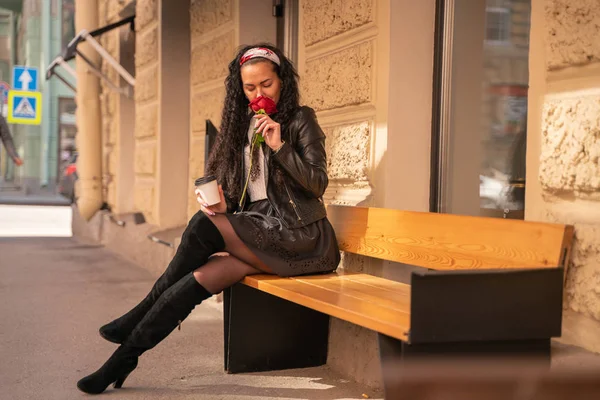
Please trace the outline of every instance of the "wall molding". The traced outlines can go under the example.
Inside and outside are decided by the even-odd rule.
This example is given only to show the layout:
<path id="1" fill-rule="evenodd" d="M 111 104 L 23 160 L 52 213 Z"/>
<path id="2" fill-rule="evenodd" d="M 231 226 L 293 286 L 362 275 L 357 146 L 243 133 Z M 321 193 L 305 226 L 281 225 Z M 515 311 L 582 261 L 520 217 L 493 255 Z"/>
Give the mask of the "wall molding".
<path id="1" fill-rule="evenodd" d="M 367 121 L 370 122 L 375 118 L 376 112 L 376 108 L 373 104 L 367 103 L 320 111 L 317 112 L 317 115 L 319 123 L 322 127 L 329 127 L 342 125 L 346 125 L 354 123 Z"/>
<path id="2" fill-rule="evenodd" d="M 233 18 L 223 23 L 223 24 L 218 27 L 206 33 L 200 35 L 192 36 L 192 44 L 191 48 L 193 52 L 196 47 L 209 43 L 216 39 L 229 33 L 233 33 L 235 40 L 236 31 L 236 27 L 234 23 L 234 19 Z"/>
<path id="3" fill-rule="evenodd" d="M 194 85 L 191 89 L 191 95 L 201 94 L 210 92 L 214 91 L 218 89 L 225 89 L 225 83 L 224 83 L 226 76 L 221 77 Z"/>
<path id="4" fill-rule="evenodd" d="M 371 196 L 373 192 L 372 186 L 367 182 L 357 182 L 350 184 L 345 184 L 335 181 L 331 181 L 323 197 L 326 204 L 337 204 L 350 205 L 355 206 L 362 202 L 361 206 L 365 206 L 371 203 Z"/>
<path id="5" fill-rule="evenodd" d="M 313 45 L 305 47 L 305 57 L 307 63 L 313 60 L 327 55 L 336 53 L 365 42 L 376 39 L 378 34 L 378 29 L 374 22 L 370 22 L 366 24 L 354 29 L 332 37 Z"/>
<path id="6" fill-rule="evenodd" d="M 596 87 L 591 87 L 593 88 L 588 88 L 572 90 L 563 92 L 555 93 L 547 93 L 543 98 L 544 102 L 547 101 L 551 101 L 571 99 L 576 99 L 590 97 L 596 97 L 600 96 L 600 88 Z"/>

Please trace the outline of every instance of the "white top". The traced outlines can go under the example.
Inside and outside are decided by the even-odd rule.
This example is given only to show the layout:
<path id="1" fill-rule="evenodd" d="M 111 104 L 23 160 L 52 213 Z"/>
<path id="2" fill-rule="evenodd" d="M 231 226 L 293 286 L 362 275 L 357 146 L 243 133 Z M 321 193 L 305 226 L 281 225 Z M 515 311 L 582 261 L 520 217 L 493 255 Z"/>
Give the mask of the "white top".
<path id="1" fill-rule="evenodd" d="M 250 202 L 255 202 L 260 200 L 267 199 L 266 180 L 267 180 L 268 172 L 266 169 L 264 154 L 260 149 L 258 161 L 260 166 L 260 171 L 258 177 L 254 180 L 250 179 L 248 185 L 247 193 Z M 245 169 L 244 180 L 247 179 L 250 165 L 250 144 L 244 148 L 245 162 Z M 255 119 L 252 118 L 249 125 L 248 133 L 249 143 L 251 143 L 254 132 L 254 127 Z"/>

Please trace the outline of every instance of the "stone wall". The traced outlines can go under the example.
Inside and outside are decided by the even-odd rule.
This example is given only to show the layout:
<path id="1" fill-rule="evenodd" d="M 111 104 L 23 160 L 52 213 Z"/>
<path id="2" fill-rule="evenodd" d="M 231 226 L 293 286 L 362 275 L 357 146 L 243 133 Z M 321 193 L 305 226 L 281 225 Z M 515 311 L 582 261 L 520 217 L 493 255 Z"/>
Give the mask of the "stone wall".
<path id="1" fill-rule="evenodd" d="M 327 135 L 328 163 L 331 186 L 325 196 L 327 202 L 341 204 L 355 204 L 366 201 L 370 192 L 370 175 L 373 168 L 372 147 L 377 100 L 375 96 L 375 48 L 378 36 L 375 2 L 371 0 L 335 1 L 325 4 L 316 0 L 306 0 L 301 2 L 302 23 L 301 30 L 304 46 L 300 51 L 303 56 L 299 64 L 304 68 L 300 71 L 302 102 L 316 110 L 321 125 Z"/>
<path id="2" fill-rule="evenodd" d="M 119 94 L 111 90 L 105 81 L 101 80 L 101 97 L 102 129 L 103 156 L 102 160 L 103 198 L 110 206 L 114 208 L 116 204 L 116 182 L 118 171 L 118 156 L 119 152 L 118 143 L 119 136 L 118 115 L 118 110 Z M 99 13 L 99 26 L 103 26 L 115 22 L 119 19 L 118 13 L 123 9 L 120 0 L 98 1 Z M 105 34 L 100 37 L 100 43 L 112 57 L 119 61 L 119 34 L 118 30 L 113 30 Z M 104 61 L 102 63 L 102 72 L 113 82 L 118 82 L 118 73 Z"/>
<path id="3" fill-rule="evenodd" d="M 301 47 L 299 53 L 302 102 L 316 110 L 320 124 L 327 135 L 328 170 L 330 182 L 325 198 L 327 203 L 357 205 L 372 204 L 372 191 L 375 166 L 373 144 L 375 139 L 377 107 L 387 102 L 376 94 L 377 58 L 376 46 L 387 42 L 389 32 L 379 27 L 380 19 L 377 8 L 387 3 L 370 0 L 334 1 L 304 0 L 300 2 L 301 12 Z M 366 329 L 332 318 L 328 364 L 334 369 L 371 386 L 380 386 L 380 371 L 376 335 Z M 361 257 L 344 255 L 340 268 L 355 271 L 365 269 L 365 260 Z"/>
<path id="4" fill-rule="evenodd" d="M 576 231 L 576 241 L 567 280 L 565 306 L 567 310 L 563 332 L 563 340 L 600 353 L 600 62 L 600 43 L 595 39 L 600 33 L 600 4 L 595 0 L 533 0 L 530 61 L 530 70 L 539 72 L 531 78 L 529 111 L 526 219 L 574 224 Z M 589 332 L 591 326 L 596 333 Z"/>
<path id="5" fill-rule="evenodd" d="M 157 148 L 159 105 L 159 76 L 160 72 L 159 57 L 159 14 L 160 0 L 138 0 L 136 4 L 136 55 L 135 60 L 136 76 L 135 99 L 136 112 L 135 131 L 135 159 L 134 166 L 135 180 L 134 203 L 135 208 L 143 213 L 149 222 L 154 223 L 157 217 L 156 206 L 156 195 L 155 190 L 157 183 L 156 171 L 157 165 Z"/>
<path id="6" fill-rule="evenodd" d="M 210 119 L 215 126 L 219 129 L 225 92 L 224 87 L 224 80 L 227 74 L 227 67 L 234 54 L 237 45 L 236 28 L 234 14 L 239 2 L 235 0 L 192 0 L 190 4 L 191 58 L 191 74 L 190 79 L 192 87 L 190 95 L 190 126 L 189 183 L 188 216 L 190 217 L 200 209 L 193 193 L 193 178 L 203 176 L 205 159 L 204 154 L 205 150 L 204 145 L 206 120 Z"/>

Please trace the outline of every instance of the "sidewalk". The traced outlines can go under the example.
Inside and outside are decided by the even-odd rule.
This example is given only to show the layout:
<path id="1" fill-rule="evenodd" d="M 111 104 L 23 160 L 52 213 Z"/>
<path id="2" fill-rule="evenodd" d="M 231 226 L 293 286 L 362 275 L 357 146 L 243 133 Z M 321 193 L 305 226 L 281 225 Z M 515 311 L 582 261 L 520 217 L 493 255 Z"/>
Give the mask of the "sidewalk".
<path id="1" fill-rule="evenodd" d="M 99 326 L 129 309 L 147 293 L 153 282 L 152 274 L 100 246 L 84 244 L 70 238 L 0 238 L 0 394 L 0 400 L 61 399 L 87 398 L 74 386 L 78 379 L 100 367 L 116 347 L 100 338 L 97 331 Z M 216 303 L 208 302 L 196 308 L 183 325 L 158 346 L 143 356 L 138 367 L 127 380 L 122 390 L 107 389 L 107 395 L 120 399 L 288 399 L 335 400 L 364 399 L 363 393 L 374 399 L 383 399 L 382 393 L 344 379 L 325 367 L 249 374 L 228 375 L 223 372 L 222 311 Z M 575 347 L 553 343 L 553 369 L 581 368 L 600 370 L 600 356 Z"/>
<path id="2" fill-rule="evenodd" d="M 0 399 L 22 400 L 39 399 L 75 399 L 88 397 L 76 390 L 75 381 L 101 366 L 116 346 L 101 339 L 97 332 L 99 326 L 124 312 L 142 298 L 152 285 L 153 279 L 147 271 L 98 246 L 82 244 L 71 238 L 40 238 L 20 239 L 0 238 L 0 359 Z M 222 314 L 217 305 L 203 304 L 195 309 L 192 314 L 182 325 L 182 331 L 175 331 L 165 341 L 142 357 L 138 367 L 127 380 L 122 390 L 107 389 L 107 394 L 118 399 L 338 399 L 363 399 L 365 393 L 372 399 L 382 399 L 382 394 L 343 379 L 325 367 L 249 374 L 228 375 L 223 372 Z"/>

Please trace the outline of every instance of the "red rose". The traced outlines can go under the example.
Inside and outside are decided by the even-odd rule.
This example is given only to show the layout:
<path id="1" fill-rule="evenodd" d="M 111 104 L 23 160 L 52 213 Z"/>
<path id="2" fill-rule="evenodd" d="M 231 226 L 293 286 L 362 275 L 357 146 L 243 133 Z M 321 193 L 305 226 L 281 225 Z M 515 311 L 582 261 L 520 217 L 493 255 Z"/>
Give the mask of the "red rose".
<path id="1" fill-rule="evenodd" d="M 274 101 L 270 97 L 259 96 L 252 100 L 249 105 L 254 112 L 259 113 L 262 109 L 266 115 L 270 115 L 277 112 L 276 105 Z"/>

